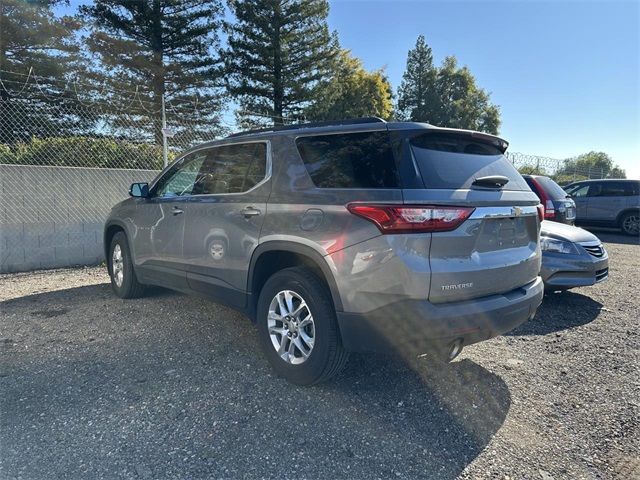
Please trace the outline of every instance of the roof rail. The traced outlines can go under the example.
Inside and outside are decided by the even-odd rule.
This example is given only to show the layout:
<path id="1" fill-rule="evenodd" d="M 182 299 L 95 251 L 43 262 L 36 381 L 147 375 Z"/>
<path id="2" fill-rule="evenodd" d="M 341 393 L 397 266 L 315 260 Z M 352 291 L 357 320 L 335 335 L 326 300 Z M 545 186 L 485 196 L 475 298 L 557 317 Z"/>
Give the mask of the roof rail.
<path id="1" fill-rule="evenodd" d="M 376 117 L 364 117 L 360 118 L 326 121 L 277 126 L 234 133 L 226 138 L 230 138 L 261 133 L 294 130 L 304 128 L 312 128 L 330 126 L 357 125 L 359 124 L 382 123 L 386 123 L 386 120 Z"/>

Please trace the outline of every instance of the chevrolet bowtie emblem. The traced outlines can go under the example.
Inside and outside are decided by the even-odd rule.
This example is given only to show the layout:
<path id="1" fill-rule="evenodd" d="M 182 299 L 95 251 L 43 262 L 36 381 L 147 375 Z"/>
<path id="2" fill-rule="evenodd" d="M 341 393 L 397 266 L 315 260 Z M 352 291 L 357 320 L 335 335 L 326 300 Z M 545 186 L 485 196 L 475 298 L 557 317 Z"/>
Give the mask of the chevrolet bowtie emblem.
<path id="1" fill-rule="evenodd" d="M 518 217 L 519 216 L 522 214 L 522 209 L 518 207 L 512 207 L 511 214 L 512 212 L 512 216 Z"/>

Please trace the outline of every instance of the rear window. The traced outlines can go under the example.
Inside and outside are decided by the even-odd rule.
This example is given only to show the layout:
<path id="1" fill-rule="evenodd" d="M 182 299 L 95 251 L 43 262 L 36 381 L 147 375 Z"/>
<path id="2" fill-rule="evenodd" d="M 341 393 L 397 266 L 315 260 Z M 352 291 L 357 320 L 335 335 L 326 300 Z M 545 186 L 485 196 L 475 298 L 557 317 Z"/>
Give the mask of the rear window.
<path id="1" fill-rule="evenodd" d="M 412 138 L 410 142 L 412 152 L 423 179 L 426 188 L 437 189 L 468 189 L 476 178 L 500 174 L 510 179 L 503 189 L 508 190 L 528 191 L 529 188 L 523 178 L 497 147 L 465 136 L 445 134 L 426 133 Z"/>
<path id="2" fill-rule="evenodd" d="M 398 175 L 392 152 L 388 132 L 365 132 L 357 133 L 302 137 L 296 140 L 297 147 L 307 170 L 316 186 L 322 188 L 395 188 L 399 186 Z"/>
<path id="3" fill-rule="evenodd" d="M 536 182 L 544 189 L 548 197 L 554 200 L 559 200 L 567 198 L 567 192 L 560 187 L 555 181 L 548 177 L 540 176 L 542 177 L 535 177 Z"/>

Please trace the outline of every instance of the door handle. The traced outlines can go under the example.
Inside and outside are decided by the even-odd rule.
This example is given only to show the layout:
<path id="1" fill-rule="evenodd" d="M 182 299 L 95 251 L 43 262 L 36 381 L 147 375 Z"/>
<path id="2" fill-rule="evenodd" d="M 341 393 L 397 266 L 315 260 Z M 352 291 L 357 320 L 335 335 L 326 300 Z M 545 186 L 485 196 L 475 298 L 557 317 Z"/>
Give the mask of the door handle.
<path id="1" fill-rule="evenodd" d="M 254 207 L 250 206 L 243 209 L 242 212 L 243 215 L 248 218 L 249 217 L 256 216 L 261 214 L 261 211 Z"/>
<path id="2" fill-rule="evenodd" d="M 174 215 L 178 215 L 183 213 L 183 210 L 182 210 L 177 207 L 173 207 L 172 214 Z"/>

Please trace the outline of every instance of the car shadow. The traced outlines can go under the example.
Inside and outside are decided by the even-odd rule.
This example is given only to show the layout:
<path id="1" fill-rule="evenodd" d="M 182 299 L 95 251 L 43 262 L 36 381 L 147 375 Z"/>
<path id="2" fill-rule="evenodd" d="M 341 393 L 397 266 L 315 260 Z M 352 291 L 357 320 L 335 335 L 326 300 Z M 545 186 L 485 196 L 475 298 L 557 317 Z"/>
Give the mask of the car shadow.
<path id="1" fill-rule="evenodd" d="M 543 335 L 587 324 L 596 319 L 603 306 L 600 302 L 579 293 L 570 291 L 565 291 L 556 293 L 545 293 L 544 299 L 534 318 L 505 334 L 509 336 L 536 335 Z"/>
<path id="2" fill-rule="evenodd" d="M 294 386 L 274 375 L 257 346 L 254 327 L 241 315 L 212 302 L 159 290 L 141 299 L 122 301 L 112 296 L 108 283 L 20 297 L 0 303 L 0 332 L 13 343 L 2 345 L 0 415 L 3 419 L 0 444 L 15 446 L 7 454 L 2 468 L 10 476 L 19 472 L 27 478 L 64 476 L 83 477 L 148 476 L 152 478 L 200 477 L 355 478 L 426 478 L 455 479 L 483 450 L 503 424 L 512 402 L 509 390 L 503 379 L 469 359 L 436 368 L 420 364 L 414 371 L 394 356 L 354 354 L 343 373 L 330 382 L 307 388 Z M 28 448 L 31 453 L 27 461 L 20 453 Z"/>

